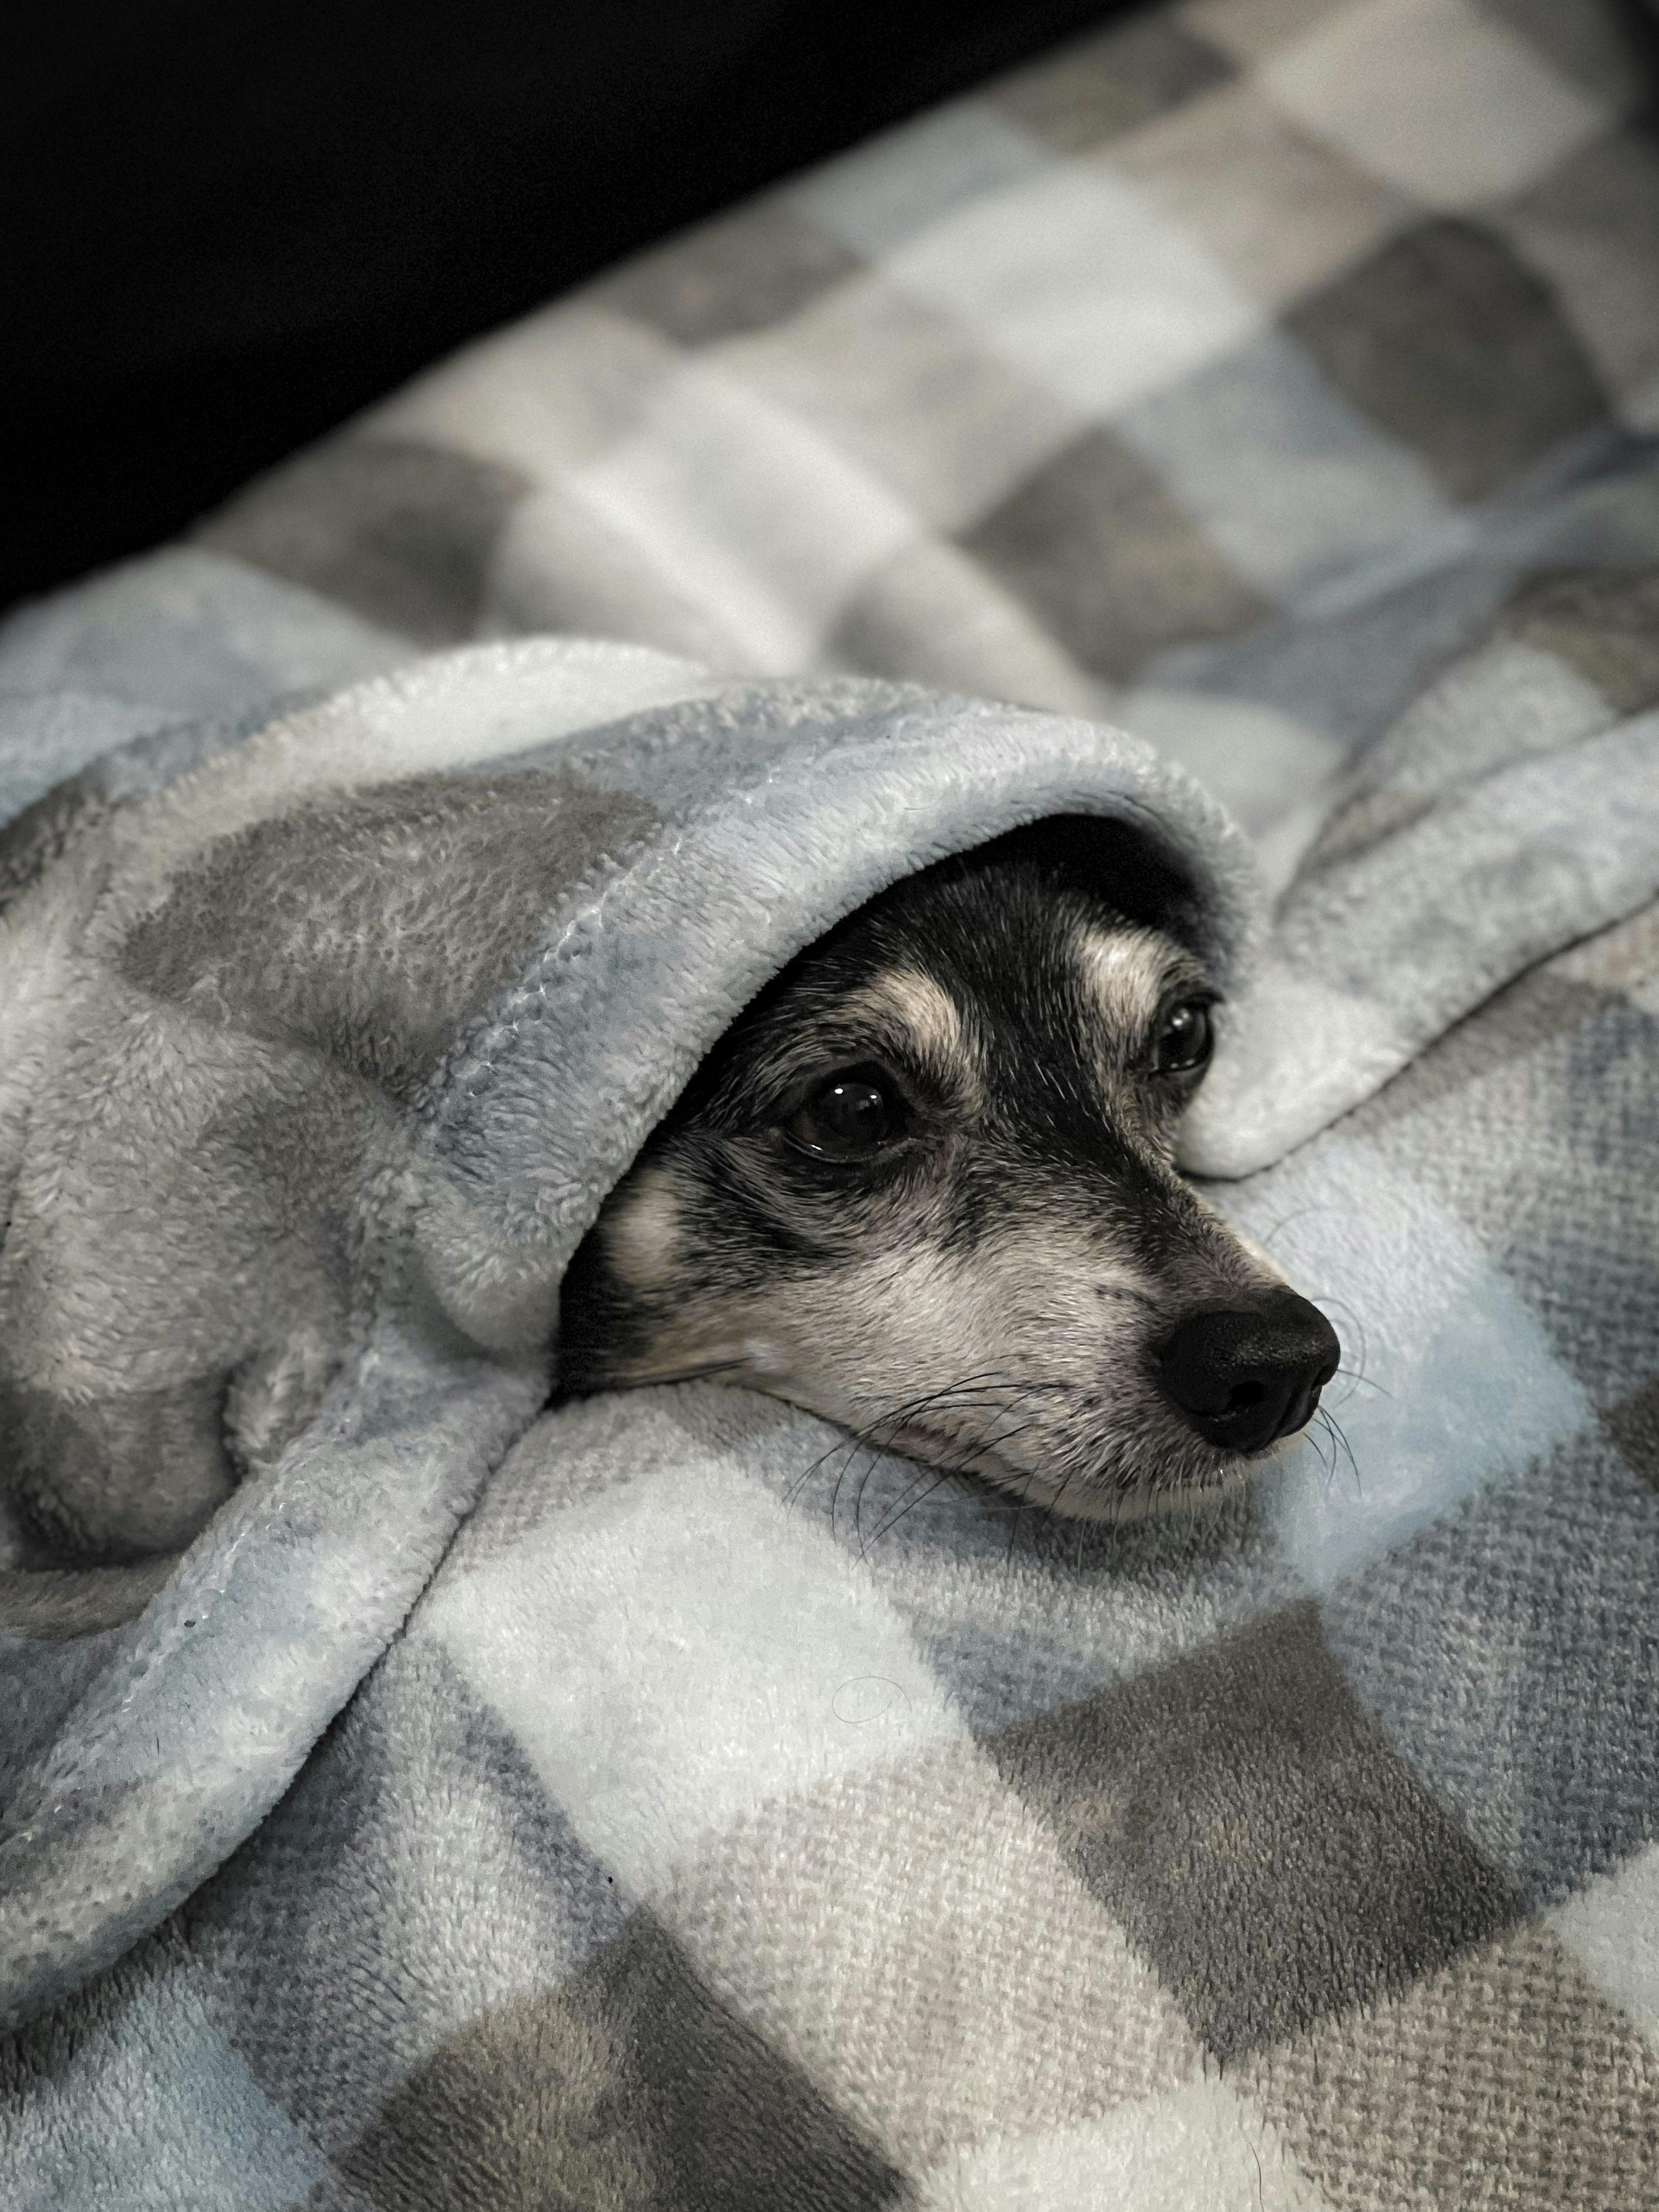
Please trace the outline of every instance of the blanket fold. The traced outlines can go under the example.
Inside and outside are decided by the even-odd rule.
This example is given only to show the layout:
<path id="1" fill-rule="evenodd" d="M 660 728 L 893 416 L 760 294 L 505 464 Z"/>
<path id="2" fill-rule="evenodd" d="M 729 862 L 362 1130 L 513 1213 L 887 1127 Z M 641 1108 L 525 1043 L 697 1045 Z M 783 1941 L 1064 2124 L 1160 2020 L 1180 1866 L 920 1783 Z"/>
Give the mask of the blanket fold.
<path id="1" fill-rule="evenodd" d="M 1659 1803 L 1642 1740 L 1659 1715 L 1652 1630 L 1587 1667 L 1601 1734 L 1569 1834 L 1493 1808 L 1540 1796 L 1582 1708 L 1516 1734 L 1528 1680 L 1473 1655 L 1478 1692 L 1436 1658 L 1437 1553 L 1405 1595 L 1398 1565 L 1461 1508 L 1498 1570 L 1571 1486 L 1589 1483 L 1619 1565 L 1550 1600 L 1561 1624 L 1629 1609 L 1659 1553 L 1648 1497 L 1607 1443 L 1618 1378 L 1567 1364 L 1469 1230 L 1504 1160 L 1433 1068 L 1465 1036 L 1534 1036 L 1541 1004 L 1652 975 L 1640 920 L 1594 939 L 1656 892 L 1652 717 L 1546 747 L 1482 729 L 1426 792 L 1409 746 L 1367 764 L 1264 935 L 1242 841 L 1184 775 L 1109 729 L 881 684 L 728 684 L 637 649 L 534 640 L 451 654 L 295 711 L 111 755 L 14 823 L 7 905 L 6 1542 L 0 1653 L 12 1714 L 0 1769 L 0 1970 L 15 2039 L 0 2074 L 0 2142 L 40 2203 L 109 2152 L 96 2115 L 143 2065 L 141 2161 L 158 2201 L 320 2205 L 617 2204 L 996 2204 L 1055 2161 L 1130 2160 L 1118 2111 L 1152 2114 L 1191 2203 L 1232 2202 L 1235 2137 L 1292 2179 L 1342 2172 L 1297 2067 L 1335 2063 L 1331 2039 L 1441 2002 L 1441 2037 L 1472 2034 L 1468 1975 L 1509 2020 L 1595 2009 L 1592 1953 L 1553 1950 L 1556 1994 L 1536 2000 L 1540 1913 L 1641 1848 Z M 1065 1528 L 878 1454 L 787 1407 L 702 1385 L 634 1394 L 543 1416 L 560 1270 L 612 1182 L 729 1018 L 800 945 L 908 868 L 1054 813 L 1091 815 L 1132 901 L 1188 938 L 1235 995 L 1188 1158 L 1249 1180 L 1214 1193 L 1339 1319 L 1356 1373 L 1337 1426 L 1218 1513 L 1133 1530 Z M 1641 2129 L 1659 2124 L 1659 2072 L 1604 2007 L 1547 2124 L 1581 2145 L 1601 2206 L 1642 2203 L 1651 2164 L 1599 2164 L 1595 2069 L 1613 2068 Z M 1567 1093 L 1594 1153 L 1653 1063 L 1627 1094 L 1590 1065 Z M 1367 1611 L 1383 1586 L 1423 1624 L 1379 1670 Z M 1445 1192 L 1387 1133 L 1437 1115 Z M 1443 1700 L 1499 1704 L 1449 1753 Z"/>
<path id="2" fill-rule="evenodd" d="M 126 794 L 106 765 L 18 822 L 5 928 L 8 1222 L 0 1255 L 0 1465 L 15 1591 L 38 1616 L 66 1567 L 190 1548 L 131 1629 L 120 1629 L 9 1790 L 0 1845 L 9 2001 L 15 2014 L 109 1960 L 190 1892 L 270 1807 L 409 1609 L 489 1468 L 545 1395 L 562 1267 L 640 1144 L 730 1019 L 798 950 L 901 873 L 1047 814 L 1096 815 L 1127 902 L 1185 936 L 1224 986 L 1249 933 L 1249 867 L 1240 840 L 1190 781 L 1117 732 L 872 683 L 717 687 L 685 665 L 634 651 L 532 641 L 455 654 L 287 717 Z M 61 1584 L 69 1618 L 85 1585 Z"/>

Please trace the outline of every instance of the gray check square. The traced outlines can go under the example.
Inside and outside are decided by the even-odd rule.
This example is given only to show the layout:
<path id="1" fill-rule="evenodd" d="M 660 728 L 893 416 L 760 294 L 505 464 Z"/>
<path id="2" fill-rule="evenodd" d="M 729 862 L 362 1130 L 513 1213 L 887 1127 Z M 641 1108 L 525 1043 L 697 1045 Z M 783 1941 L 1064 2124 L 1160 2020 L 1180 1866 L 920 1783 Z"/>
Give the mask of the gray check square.
<path id="1" fill-rule="evenodd" d="M 1224 2059 L 1287 2037 L 1431 1972 L 1511 1922 L 1518 1908 L 1507 1886 L 1443 1813 L 1360 1709 L 1324 1646 L 1316 1607 L 1297 1604 L 1200 1653 L 987 1742 L 1006 1781 L 1049 1818 L 1079 1875 L 1122 1923 L 1210 2048 Z"/>
<path id="2" fill-rule="evenodd" d="M 1659 1783 L 1648 1754 L 1659 1733 L 1659 1640 L 1651 1595 L 1659 1583 L 1659 1501 L 1594 1425 L 1520 1476 L 1474 1495 L 1462 1508 L 1339 1588 L 1326 1602 L 1326 1638 L 1348 1682 L 1390 1742 L 1532 1909 L 1553 1903 L 1659 1835 Z"/>
<path id="3" fill-rule="evenodd" d="M 1618 994 L 1571 1027 L 1538 1038 L 1531 1051 L 1494 1056 L 1458 1091 L 1376 1132 L 1376 1142 L 1472 1231 L 1541 1324 L 1557 1355 L 1592 1406 L 1612 1407 L 1659 1370 L 1659 1190 L 1653 1174 L 1655 1066 L 1659 1064 L 1659 1018 Z M 1461 1131 L 1455 1145 L 1437 1139 L 1441 1126 Z"/>
<path id="4" fill-rule="evenodd" d="M 1535 577 L 1514 596 L 1505 611 L 1503 626 L 1514 635 L 1559 656 L 1594 684 L 1617 714 L 1632 714 L 1659 702 L 1659 568 L 1626 573 L 1600 569 L 1561 569 Z"/>
<path id="5" fill-rule="evenodd" d="M 199 542 L 349 606 L 361 615 L 432 647 L 471 637 L 484 607 L 491 557 L 516 504 L 534 487 L 523 473 L 499 464 L 424 442 L 380 434 L 340 438 L 285 466 L 239 497 L 198 532 Z"/>
<path id="6" fill-rule="evenodd" d="M 1603 1425 L 1627 1467 L 1659 1493 L 1659 1378 L 1647 1382 L 1603 1414 Z"/>
<path id="7" fill-rule="evenodd" d="M 679 1948 L 648 1912 L 639 1912 L 617 1942 L 570 1983 L 480 2016 L 429 2057 L 389 2099 L 365 2136 L 335 2159 L 343 2175 L 381 2212 L 426 2212 L 436 2203 L 497 2211 L 651 2204 L 719 2207 L 720 2212 L 871 2212 L 909 2200 L 907 2183 L 793 2066 L 732 2014 L 700 1982 Z"/>
<path id="8" fill-rule="evenodd" d="M 1153 471 L 1103 429 L 1089 432 L 1027 480 L 961 541 L 1086 667 L 1109 678 L 1130 678 L 1158 649 L 1178 641 L 1231 636 L 1263 618 L 1272 607 L 1230 568 L 1197 523 L 1170 499 Z"/>
<path id="9" fill-rule="evenodd" d="M 1062 51 L 1059 55 L 1002 79 L 990 90 L 995 105 L 1054 150 L 1066 155 L 1083 152 L 1124 134 L 1235 75 L 1233 65 L 1217 51 L 1164 13 L 1145 14 Z"/>
<path id="10" fill-rule="evenodd" d="M 588 289 L 584 295 L 653 327 L 680 344 L 695 348 L 780 323 L 862 266 L 848 247 L 770 198 L 698 228 L 629 262 Z"/>
<path id="11" fill-rule="evenodd" d="M 1419 454 L 1448 492 L 1460 501 L 1483 500 L 1513 483 L 1565 439 L 1602 420 L 1608 405 L 1583 347 L 1544 283 L 1487 228 L 1449 218 L 1425 225 L 1394 242 L 1289 312 L 1284 325 L 1356 405 Z"/>
<path id="12" fill-rule="evenodd" d="M 1626 2017 L 1599 1995 L 1564 1947 L 1534 1923 L 1459 1958 L 1400 1996 L 1322 2026 L 1305 2039 L 1248 2057 L 1230 2078 L 1273 2124 L 1327 2203 L 1360 2212 L 1409 2206 L 1412 2212 L 1476 2212 L 1476 2208 L 1548 2208 L 1548 2212 L 1650 2212 L 1659 2191 L 1659 2054 Z"/>

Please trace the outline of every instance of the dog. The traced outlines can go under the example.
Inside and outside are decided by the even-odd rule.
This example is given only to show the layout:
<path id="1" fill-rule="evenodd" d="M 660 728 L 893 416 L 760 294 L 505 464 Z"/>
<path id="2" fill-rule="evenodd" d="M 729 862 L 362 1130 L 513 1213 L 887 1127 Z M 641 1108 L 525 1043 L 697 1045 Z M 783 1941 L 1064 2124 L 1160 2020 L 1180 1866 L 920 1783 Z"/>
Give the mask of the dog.
<path id="1" fill-rule="evenodd" d="M 558 1385 L 562 1397 L 705 1376 L 769 1393 L 848 1427 L 874 1447 L 981 1480 L 1065 1516 L 1121 1519 L 1229 1487 L 1309 1423 L 1340 1358 L 1335 1332 L 1176 1171 L 1173 1138 L 1211 1057 L 1217 993 L 1194 953 L 1103 884 L 1089 838 L 1040 824 L 910 878 L 859 911 L 792 964 L 733 1026 L 612 1194 L 574 1259 L 561 1293 Z"/>

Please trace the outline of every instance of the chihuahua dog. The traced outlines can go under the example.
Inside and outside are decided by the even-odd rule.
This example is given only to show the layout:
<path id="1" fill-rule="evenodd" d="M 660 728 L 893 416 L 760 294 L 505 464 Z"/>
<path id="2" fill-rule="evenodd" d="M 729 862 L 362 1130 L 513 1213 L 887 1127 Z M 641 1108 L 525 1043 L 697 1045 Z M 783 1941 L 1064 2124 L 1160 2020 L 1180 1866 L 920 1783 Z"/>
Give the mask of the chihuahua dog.
<path id="1" fill-rule="evenodd" d="M 1194 954 L 1111 895 L 1087 838 L 1051 823 L 1020 832 L 900 883 L 796 960 L 734 1025 L 609 1200 L 573 1261 L 562 1294 L 559 1386 L 563 1395 L 708 1375 L 769 1393 L 850 1428 L 872 1445 L 982 1479 L 1068 1516 L 1121 1517 L 1225 1486 L 1309 1422 L 1340 1356 L 1333 1328 L 1180 1177 L 1172 1162 L 1173 1134 L 1210 1059 L 1214 991 Z"/>

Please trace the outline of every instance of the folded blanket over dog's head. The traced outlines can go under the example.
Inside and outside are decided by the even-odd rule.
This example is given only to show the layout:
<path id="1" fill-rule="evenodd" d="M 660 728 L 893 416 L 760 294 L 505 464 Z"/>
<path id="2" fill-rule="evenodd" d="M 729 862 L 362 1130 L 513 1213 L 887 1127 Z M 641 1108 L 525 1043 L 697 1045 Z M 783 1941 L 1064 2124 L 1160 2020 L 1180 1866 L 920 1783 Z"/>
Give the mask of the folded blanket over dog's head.
<path id="1" fill-rule="evenodd" d="M 177 737 L 112 757 L 22 816 L 6 839 L 0 1159 L 7 1222 L 0 1259 L 0 1490 L 12 1617 L 73 1639 L 74 1662 L 46 1642 L 8 1748 L 6 1978 L 17 2002 L 107 1957 L 185 1893 L 266 1809 L 412 1603 L 485 1473 L 545 1396 L 561 1271 L 616 1180 L 731 1018 L 795 952 L 896 878 L 1037 817 L 1094 817 L 1104 882 L 1127 911 L 1173 929 L 1227 988 L 1249 933 L 1249 867 L 1238 839 L 1198 788 L 1121 734 L 1082 723 L 866 682 L 718 688 L 690 665 L 638 651 L 542 641 L 462 652 L 229 738 Z"/>
<path id="2" fill-rule="evenodd" d="M 1323 2081 L 1352 2081 L 1369 2161 L 1495 2083 L 1511 2134 L 1547 2106 L 1598 2203 L 1647 2202 L 1659 2078 L 1537 1917 L 1653 1830 L 1652 1497 L 1640 1484 L 1650 1263 L 1651 914 L 1505 994 L 1367 1108 L 1224 1196 L 1234 1218 L 1334 1312 L 1364 1380 L 1342 1407 L 1355 1476 L 1305 1451 L 1209 1521 L 1130 1531 L 1035 1522 L 777 1405 L 696 1383 L 537 1413 L 562 1259 L 698 1054 L 790 953 L 892 877 L 1039 814 L 1092 812 L 1120 886 L 1189 936 L 1231 990 L 1248 902 L 1236 845 L 1202 800 L 1109 732 L 865 684 L 726 690 L 657 657 L 544 644 L 465 654 L 261 726 L 175 732 L 112 756 L 16 824 L 5 848 L 6 1371 L 40 1476 L 106 1475 L 51 1499 L 15 1485 L 0 1600 L 0 1988 L 10 2018 L 50 2009 L 0 2049 L 0 2164 L 42 2203 L 131 2181 L 136 2202 L 426 2205 L 439 2200 L 691 2204 L 911 2202 L 905 2174 L 963 2172 L 962 2203 L 1002 2203 L 1068 2172 L 1082 2203 L 1130 2155 L 1188 2177 L 1183 2203 L 1255 2202 L 1263 2165 L 1212 2053 L 1314 2170 L 1346 2172 Z M 1659 886 L 1659 723 L 1583 711 L 1551 732 L 1501 714 L 1507 665 L 1490 652 L 1445 673 L 1418 720 L 1364 762 L 1231 1007 L 1187 1154 L 1226 1170 L 1273 1158 L 1360 1099 L 1526 964 L 1651 900 Z M 247 1472 L 184 1553 L 76 1572 L 48 1564 L 77 1513 L 161 1510 L 180 1535 L 239 1471 Z M 1559 1939 L 1600 1960 L 1594 1899 Z"/>

